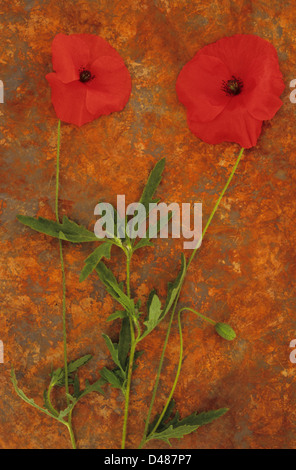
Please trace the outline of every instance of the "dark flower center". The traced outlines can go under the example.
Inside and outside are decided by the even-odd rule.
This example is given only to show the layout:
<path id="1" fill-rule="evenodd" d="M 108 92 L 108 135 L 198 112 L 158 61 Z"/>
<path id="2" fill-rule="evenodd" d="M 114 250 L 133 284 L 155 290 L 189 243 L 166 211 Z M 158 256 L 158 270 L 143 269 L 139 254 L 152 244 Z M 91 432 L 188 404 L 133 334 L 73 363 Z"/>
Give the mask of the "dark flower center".
<path id="1" fill-rule="evenodd" d="M 84 69 L 80 71 L 80 76 L 79 80 L 83 83 L 85 83 L 89 81 L 93 78 L 94 78 L 89 70 Z"/>
<path id="2" fill-rule="evenodd" d="M 230 96 L 234 96 L 240 94 L 243 88 L 243 83 L 241 79 L 236 77 L 233 75 L 231 79 L 227 81 L 222 81 L 222 88 L 221 88 L 226 94 Z"/>

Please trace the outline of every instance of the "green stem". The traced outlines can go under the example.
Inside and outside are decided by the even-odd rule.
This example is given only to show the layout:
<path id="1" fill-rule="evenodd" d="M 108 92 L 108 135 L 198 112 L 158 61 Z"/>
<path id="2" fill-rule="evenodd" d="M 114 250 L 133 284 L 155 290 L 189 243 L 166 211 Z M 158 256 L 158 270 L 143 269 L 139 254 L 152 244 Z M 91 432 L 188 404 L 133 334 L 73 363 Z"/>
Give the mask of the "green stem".
<path id="1" fill-rule="evenodd" d="M 65 388 L 67 401 L 67 405 L 69 405 L 69 399 L 67 394 L 69 394 L 68 371 L 67 347 L 67 343 L 66 320 L 66 285 L 65 276 L 64 263 L 62 246 L 62 242 L 63 241 L 59 240 L 60 258 L 61 267 L 62 275 L 62 311 L 63 333 L 63 337 L 64 359 L 65 381 Z"/>
<path id="2" fill-rule="evenodd" d="M 134 325 L 132 317 L 130 315 L 129 320 L 130 324 L 131 344 L 131 348 L 130 352 L 129 361 L 128 373 L 126 390 L 125 395 L 125 400 L 124 419 L 122 435 L 122 441 L 121 448 L 125 449 L 127 430 L 127 426 L 129 410 L 130 392 L 131 384 L 131 380 L 132 376 L 135 351 L 137 343 L 135 336 Z M 130 299 L 130 265 L 131 257 L 130 252 L 127 252 L 127 269 L 126 267 L 127 275 L 126 283 L 127 287 L 127 294 Z"/>
<path id="3" fill-rule="evenodd" d="M 190 265 L 193 260 L 198 249 L 217 210 L 222 199 L 235 173 L 243 154 L 244 148 L 241 149 L 231 173 L 216 203 L 212 211 L 204 229 L 200 238 L 188 261 L 183 279 L 181 281 L 178 293 L 174 302 L 173 309 L 170 320 L 165 340 L 161 357 L 157 373 L 156 381 L 155 383 L 151 401 L 145 426 L 144 435 L 140 445 L 140 449 L 145 445 L 147 436 L 147 432 L 150 420 L 152 410 L 156 396 L 163 364 L 166 349 L 177 305 L 186 274 Z M 169 404 L 170 400 L 168 400 L 162 415 L 163 416 Z M 177 381 L 175 380 L 172 388 L 174 392 Z M 180 360 L 179 363 L 180 366 Z M 171 398 L 171 392 L 170 395 Z"/>
<path id="4" fill-rule="evenodd" d="M 202 235 L 191 255 L 188 262 L 186 271 L 187 271 L 191 263 L 194 258 L 197 251 L 210 224 L 219 206 L 222 199 L 230 184 L 238 166 L 243 154 L 245 148 L 241 148 L 241 149 L 231 173 L 216 203 L 212 211 L 205 227 L 202 233 Z"/>
<path id="5" fill-rule="evenodd" d="M 155 401 L 159 383 L 160 379 L 161 372 L 166 350 L 174 316 L 172 315 L 171 315 L 163 347 L 158 370 L 152 395 L 146 421 L 145 424 L 144 434 L 141 442 L 139 448 L 140 450 L 145 444 L 149 425 L 153 407 Z"/>
<path id="6" fill-rule="evenodd" d="M 185 307 L 180 310 L 180 312 L 181 312 L 185 310 L 189 311 L 195 314 L 208 323 L 214 326 L 218 323 L 217 322 L 204 315 L 199 312 L 198 312 L 191 308 Z"/>
<path id="7" fill-rule="evenodd" d="M 152 430 L 149 434 L 149 435 L 153 435 L 155 431 L 156 431 L 162 420 L 170 403 L 174 393 L 180 375 L 183 357 L 183 337 L 181 324 L 180 315 L 183 309 L 181 309 L 178 314 L 178 322 L 180 338 L 180 351 L 179 360 L 178 364 L 177 371 L 172 388 L 166 403 L 160 416 L 157 422 Z"/>
<path id="8" fill-rule="evenodd" d="M 73 409 L 71 409 L 68 416 L 68 421 L 66 425 L 68 429 L 71 441 L 72 447 L 74 449 L 76 449 L 76 442 L 74 433 L 72 425 L 72 415 Z"/>
<path id="9" fill-rule="evenodd" d="M 172 388 L 162 412 L 156 424 L 150 433 L 148 437 L 154 434 L 161 422 L 163 418 L 172 399 L 180 375 L 183 358 L 183 337 L 181 321 L 181 313 L 186 310 L 196 314 L 196 315 L 200 317 L 207 322 L 213 325 L 217 324 L 215 321 L 190 308 L 184 307 L 178 313 L 178 324 L 180 340 L 180 352 L 178 365 L 176 374 Z"/>
<path id="10" fill-rule="evenodd" d="M 63 253 L 62 240 L 59 239 L 59 246 L 60 258 L 62 277 L 62 313 L 63 335 L 64 364 L 65 382 L 65 389 L 67 404 L 69 407 L 69 396 L 68 366 L 67 349 L 67 341 L 66 318 L 66 283 L 64 262 Z M 58 223 L 60 222 L 59 217 L 59 185 L 60 163 L 60 155 L 61 133 L 61 120 L 58 121 L 57 144 L 56 167 L 56 180 L 55 203 L 55 211 L 56 219 Z M 69 419 L 67 425 L 70 435 L 72 446 L 76 450 L 76 446 L 74 434 L 72 427 L 71 417 L 72 415 L 72 409 L 69 415 Z"/>
<path id="11" fill-rule="evenodd" d="M 130 299 L 130 267 L 131 257 L 128 251 L 127 254 L 127 269 L 126 267 L 127 273 L 127 277 L 126 281 L 127 289 L 127 295 Z"/>
<path id="12" fill-rule="evenodd" d="M 56 219 L 59 224 L 59 208 L 58 204 L 59 190 L 59 183 L 60 163 L 60 154 L 61 134 L 61 122 L 59 119 L 58 123 L 57 142 L 56 168 L 56 181 L 55 202 L 55 209 Z"/>
<path id="13" fill-rule="evenodd" d="M 68 373 L 67 348 L 67 343 L 66 320 L 66 289 L 65 274 L 63 254 L 62 242 L 59 238 L 59 243 L 60 259 L 62 275 L 62 310 L 63 332 L 64 360 L 65 382 L 65 386 L 66 394 L 69 394 Z M 59 194 L 59 184 L 60 162 L 60 154 L 61 132 L 61 122 L 59 119 L 58 125 L 57 146 L 56 169 L 56 184 L 55 203 L 55 207 L 56 219 L 58 223 L 60 222 L 59 217 L 59 208 L 58 204 Z M 69 399 L 67 395 L 67 403 L 69 406 Z"/>
<path id="14" fill-rule="evenodd" d="M 121 448 L 125 450 L 126 437 L 127 431 L 127 427 L 129 408 L 130 394 L 131 382 L 133 367 L 136 345 L 137 344 L 135 338 L 133 322 L 132 318 L 130 318 L 131 342 L 131 347 L 129 359 L 128 376 L 127 381 L 127 385 L 125 395 L 125 401 L 124 420 L 122 436 L 122 443 Z"/>

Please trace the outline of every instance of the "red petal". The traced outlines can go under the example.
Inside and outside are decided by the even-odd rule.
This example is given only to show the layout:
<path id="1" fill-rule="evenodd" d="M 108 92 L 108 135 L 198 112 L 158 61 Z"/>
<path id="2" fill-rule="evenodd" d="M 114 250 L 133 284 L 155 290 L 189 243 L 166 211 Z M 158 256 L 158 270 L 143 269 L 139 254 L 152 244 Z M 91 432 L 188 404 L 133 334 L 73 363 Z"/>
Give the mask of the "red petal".
<path id="1" fill-rule="evenodd" d="M 90 55 L 89 59 L 91 64 L 97 59 L 102 56 L 109 56 L 117 58 L 122 59 L 118 52 L 105 40 L 97 35 L 89 34 L 76 35 L 80 37 L 86 42 Z"/>
<path id="2" fill-rule="evenodd" d="M 69 35 L 59 34 L 53 40 L 53 63 L 56 73 L 50 74 L 46 77 L 50 84 L 52 91 L 52 101 L 58 117 L 63 121 L 80 126 L 93 120 L 103 114 L 107 114 L 123 109 L 129 98 L 131 91 L 131 77 L 122 59 L 115 49 L 104 40 L 96 35 L 84 34 Z M 81 83 L 78 78 L 81 67 L 87 68 L 95 78 L 86 83 Z"/>
<path id="3" fill-rule="evenodd" d="M 194 120 L 188 114 L 188 124 L 191 131 L 202 140 L 211 144 L 218 144 L 225 141 L 228 142 L 235 142 L 245 148 L 249 148 L 255 146 L 261 131 L 262 121 L 256 119 L 250 115 L 245 107 L 236 104 L 235 100 L 231 100 L 228 105 L 221 114 L 218 115 L 213 121 L 205 123 Z"/>
<path id="4" fill-rule="evenodd" d="M 214 144 L 224 141 L 236 142 L 246 148 L 254 146 L 260 134 L 263 119 L 271 119 L 283 103 L 279 98 L 284 89 L 282 77 L 279 67 L 277 54 L 275 48 L 267 41 L 255 35 L 234 35 L 236 36 L 223 38 L 218 41 L 203 48 L 196 54 L 193 60 L 186 65 L 180 75 L 182 81 L 176 85 L 179 98 L 187 108 L 188 121 L 190 129 L 199 137 L 207 142 Z M 243 81 L 244 86 L 240 95 L 230 97 L 227 104 L 220 113 L 215 113 L 215 102 L 217 98 L 213 89 L 214 82 L 204 71 L 206 67 L 204 63 L 208 62 L 208 71 L 210 76 L 210 69 L 214 63 L 214 59 L 221 61 L 227 69 L 224 73 L 222 66 L 216 69 L 221 80 L 229 80 L 233 75 Z M 196 87 L 196 74 L 200 74 L 201 83 Z M 186 73 L 191 71 L 195 62 L 196 66 L 195 73 Z"/>
<path id="5" fill-rule="evenodd" d="M 245 105 L 252 116 L 258 119 L 265 120 L 272 119 L 275 114 L 283 104 L 280 98 L 279 98 L 285 87 L 280 70 L 279 69 L 278 62 L 274 59 L 265 59 L 264 61 L 258 60 L 253 65 L 254 70 L 256 70 L 255 78 L 253 78 L 252 85 L 248 87 L 242 95 L 244 96 Z"/>
<path id="6" fill-rule="evenodd" d="M 50 73 L 46 77 L 51 87 L 51 98 L 58 118 L 62 121 L 80 126 L 93 120 L 94 116 L 87 110 L 85 102 L 86 100 L 86 92 L 87 90 L 83 83 L 77 81 L 66 84 L 60 81 L 55 73 Z"/>
<path id="7" fill-rule="evenodd" d="M 216 42 L 206 46 L 199 51 L 197 55 L 202 54 L 214 56 L 220 59 L 225 64 L 226 64 L 231 74 L 237 75 L 244 80 L 250 76 L 252 77 L 256 74 L 256 70 L 253 66 L 254 61 L 263 61 L 268 58 L 273 58 L 277 63 L 278 61 L 276 50 L 272 44 L 258 36 L 249 34 L 237 34 L 237 35 L 222 38 Z"/>
<path id="8" fill-rule="evenodd" d="M 52 55 L 53 69 L 57 74 L 57 78 L 64 83 L 68 83 L 79 79 L 79 68 L 89 65 L 90 57 L 89 48 L 86 42 L 83 38 L 84 35 L 72 35 L 58 34 L 54 39 L 52 45 Z"/>
<path id="9" fill-rule="evenodd" d="M 229 101 L 230 97 L 225 94 L 221 89 L 223 80 L 228 77 L 230 73 L 226 65 L 218 58 L 202 54 L 198 54 L 191 61 L 187 63 L 181 71 L 177 79 L 176 88 L 179 100 L 186 106 L 192 119 L 197 119 L 204 122 L 213 120 L 219 113 L 221 113 Z"/>
<path id="10" fill-rule="evenodd" d="M 105 56 L 100 57 L 91 65 L 91 73 L 95 75 L 95 78 L 87 85 L 86 106 L 89 112 L 95 115 L 109 114 L 109 113 L 123 109 L 127 102 L 131 92 L 131 77 L 121 57 L 117 53 L 117 57 Z"/>
<path id="11" fill-rule="evenodd" d="M 122 59 L 116 50 L 105 40 L 98 36 L 90 34 L 73 34 L 71 35 L 59 34 L 55 36 L 52 45 L 52 52 L 53 68 L 62 82 L 67 83 L 79 79 L 79 69 L 82 67 L 89 68 L 90 66 L 98 57 L 107 55 L 113 57 Z"/>

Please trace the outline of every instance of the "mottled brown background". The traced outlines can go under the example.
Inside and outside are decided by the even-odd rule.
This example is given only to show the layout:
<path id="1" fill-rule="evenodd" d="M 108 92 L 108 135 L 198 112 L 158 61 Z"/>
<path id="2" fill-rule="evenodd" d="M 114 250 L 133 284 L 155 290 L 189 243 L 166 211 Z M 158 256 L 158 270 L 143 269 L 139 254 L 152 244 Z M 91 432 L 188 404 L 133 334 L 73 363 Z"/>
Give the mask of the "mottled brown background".
<path id="1" fill-rule="evenodd" d="M 94 223 L 93 208 L 100 198 L 115 203 L 117 194 L 126 194 L 127 203 L 134 202 L 140 194 L 149 172 L 157 160 L 165 155 L 167 163 L 159 194 L 167 202 L 203 202 L 204 220 L 210 212 L 230 172 L 239 149 L 235 144 L 208 145 L 196 138 L 187 128 L 185 111 L 175 94 L 176 78 L 181 68 L 199 48 L 226 35 L 237 33 L 254 33 L 271 41 L 276 47 L 287 87 L 283 95 L 284 105 L 273 120 L 265 124 L 257 148 L 247 151 L 225 199 L 191 268 L 181 298 L 181 304 L 193 307 L 215 319 L 231 323 L 239 336 L 233 344 L 224 341 L 188 313 L 184 318 L 185 355 L 181 378 L 174 397 L 182 417 L 194 411 L 230 406 L 229 414 L 180 441 L 173 440 L 174 448 L 296 448 L 295 366 L 289 362 L 289 343 L 296 335 L 294 278 L 295 274 L 295 106 L 289 102 L 289 83 L 296 75 L 295 1 L 233 0 L 200 1 L 164 0 L 38 0 L 2 0 L 0 5 L 1 25 L 0 78 L 5 84 L 5 104 L 0 104 L 1 126 L 1 258 L 1 296 L 0 337 L 5 346 L 5 364 L 0 364 L 0 447 L 5 448 L 69 448 L 69 437 L 65 428 L 22 402 L 13 391 L 9 376 L 11 364 L 15 365 L 20 386 L 40 404 L 51 365 L 62 366 L 61 279 L 57 241 L 22 227 L 16 220 L 17 213 L 54 217 L 55 152 L 57 120 L 50 101 L 50 91 L 44 76 L 51 70 L 51 41 L 57 33 L 96 33 L 109 41 L 124 58 L 133 80 L 132 96 L 124 111 L 98 120 L 79 129 L 69 125 L 62 125 L 61 178 L 60 204 L 62 213 L 92 229 Z M 65 245 L 70 360 L 90 351 L 95 357 L 84 369 L 83 377 L 95 380 L 101 367 L 112 364 L 100 333 L 105 332 L 116 340 L 119 324 L 105 323 L 115 305 L 94 274 L 82 285 L 77 281 L 84 261 L 93 245 Z M 105 397 L 94 393 L 81 401 L 75 412 L 74 424 L 79 448 L 116 448 L 120 446 L 123 400 L 116 391 L 108 389 Z M 158 286 L 160 297 L 165 298 L 167 283 L 177 275 L 182 242 L 170 239 L 157 241 L 154 248 L 136 253 L 132 267 L 132 290 L 145 302 L 152 286 Z M 134 376 L 128 446 L 136 447 L 140 439 L 167 324 L 167 320 L 144 343 L 146 351 Z M 179 338 L 175 324 L 165 363 L 166 378 L 161 382 L 158 410 L 171 385 L 178 357 Z M 125 280 L 123 258 L 117 253 L 111 263 L 119 279 Z M 165 444 L 153 441 L 149 447 L 166 448 Z"/>

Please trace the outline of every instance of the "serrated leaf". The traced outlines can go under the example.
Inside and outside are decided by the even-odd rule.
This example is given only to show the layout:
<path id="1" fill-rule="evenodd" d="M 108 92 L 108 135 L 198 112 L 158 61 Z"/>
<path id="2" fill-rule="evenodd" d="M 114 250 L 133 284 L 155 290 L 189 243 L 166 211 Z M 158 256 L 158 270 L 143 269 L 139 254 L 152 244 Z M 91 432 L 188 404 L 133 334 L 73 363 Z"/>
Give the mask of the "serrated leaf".
<path id="1" fill-rule="evenodd" d="M 85 388 L 84 390 L 80 392 L 79 398 L 81 398 L 86 395 L 93 392 L 97 392 L 103 394 L 104 396 L 104 393 L 100 386 L 102 386 L 106 383 L 105 379 L 101 378 L 92 384 L 88 384 L 90 383 L 87 381 L 85 383 Z"/>
<path id="2" fill-rule="evenodd" d="M 36 218 L 22 215 L 18 215 L 17 218 L 21 223 L 29 227 L 34 230 L 47 235 L 64 240 L 75 243 L 91 242 L 96 241 L 105 241 L 105 239 L 101 239 L 97 238 L 95 234 L 84 227 L 75 223 L 64 216 L 61 224 L 55 221 L 40 217 Z"/>
<path id="3" fill-rule="evenodd" d="M 124 318 L 122 322 L 119 338 L 118 347 L 118 357 L 122 368 L 125 370 L 127 365 L 127 357 L 130 349 L 131 339 L 130 322 L 128 318 Z"/>
<path id="4" fill-rule="evenodd" d="M 114 387 L 117 388 L 122 389 L 122 385 L 123 383 L 116 374 L 112 371 L 104 367 L 101 371 L 101 377 Z"/>
<path id="5" fill-rule="evenodd" d="M 175 406 L 175 401 L 172 399 L 169 404 L 165 413 L 162 419 L 157 428 L 157 432 L 159 432 L 166 428 L 166 421 L 170 418 L 172 413 Z M 151 433 L 157 424 L 160 416 L 158 413 L 155 417 L 155 419 L 149 424 L 148 429 L 148 435 L 151 434 Z"/>
<path id="6" fill-rule="evenodd" d="M 192 426 L 195 425 L 202 426 L 208 424 L 222 416 L 228 411 L 228 408 L 220 408 L 222 409 L 213 410 L 206 412 L 202 412 L 198 414 L 194 413 L 183 419 L 178 423 L 181 425 L 188 425 Z"/>
<path id="7" fill-rule="evenodd" d="M 88 363 L 92 358 L 92 356 L 91 354 L 87 354 L 76 360 L 69 362 L 68 367 L 68 373 L 71 374 L 75 372 L 81 367 Z"/>
<path id="8" fill-rule="evenodd" d="M 25 393 L 18 386 L 18 381 L 17 381 L 14 369 L 13 370 L 13 366 L 11 369 L 11 380 L 15 391 L 20 398 L 28 404 L 32 406 L 47 415 L 60 421 L 60 419 L 51 414 L 51 413 L 48 409 L 40 407 L 40 406 L 36 404 L 34 400 L 27 397 Z"/>
<path id="9" fill-rule="evenodd" d="M 160 427 L 152 434 L 148 435 L 147 441 L 154 439 L 162 440 L 171 446 L 170 439 L 175 438 L 180 438 L 197 430 L 199 427 L 210 423 L 216 419 L 224 415 L 229 409 L 224 408 L 220 409 L 207 412 L 203 412 L 199 414 L 194 413 L 186 418 L 179 420 L 179 413 L 171 420 L 168 423 L 164 424 L 164 418 L 161 423 L 162 429 L 159 431 Z"/>
<path id="10" fill-rule="evenodd" d="M 112 244 L 109 242 L 105 242 L 95 249 L 88 257 L 85 261 L 85 266 L 84 266 L 80 276 L 79 281 L 82 282 L 90 275 L 104 256 L 106 259 L 110 259 L 111 253 Z"/>
<path id="11" fill-rule="evenodd" d="M 188 434 L 189 434 L 197 430 L 199 426 L 182 426 L 175 428 L 173 426 L 169 426 L 168 428 L 161 432 L 152 434 L 152 437 L 147 439 L 148 440 L 156 439 L 161 440 L 165 442 L 171 446 L 170 439 L 175 438 L 181 438 Z"/>
<path id="12" fill-rule="evenodd" d="M 69 362 L 68 367 L 68 374 L 69 384 L 73 384 L 74 383 L 74 379 L 73 375 L 78 369 L 86 364 L 92 359 L 92 355 L 88 354 L 76 360 Z M 64 368 L 58 368 L 58 369 L 52 372 L 52 378 L 51 383 L 54 385 L 60 386 L 61 387 L 65 385 L 65 377 Z"/>
<path id="13" fill-rule="evenodd" d="M 134 311 L 134 304 L 132 300 L 126 295 L 120 287 L 115 277 L 110 269 L 106 267 L 106 266 L 101 260 L 96 267 L 96 271 L 99 277 L 112 297 L 120 303 L 127 311 L 133 315 Z"/>
<path id="14" fill-rule="evenodd" d="M 61 420 L 63 420 L 70 412 L 73 408 L 73 403 L 71 404 L 66 408 L 65 409 L 60 411 L 58 417 Z M 73 398 L 72 396 L 71 398 Z"/>

